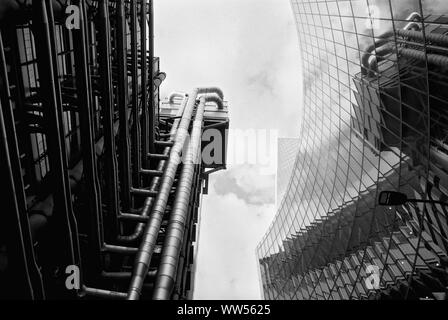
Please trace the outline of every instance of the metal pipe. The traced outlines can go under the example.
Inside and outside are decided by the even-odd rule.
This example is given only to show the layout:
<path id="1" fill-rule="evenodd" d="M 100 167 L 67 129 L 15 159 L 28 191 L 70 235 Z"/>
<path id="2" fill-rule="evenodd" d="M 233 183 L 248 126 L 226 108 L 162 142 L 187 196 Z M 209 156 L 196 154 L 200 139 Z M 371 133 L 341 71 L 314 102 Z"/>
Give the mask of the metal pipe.
<path id="1" fill-rule="evenodd" d="M 362 65 L 361 71 L 362 75 L 373 75 L 374 67 L 376 67 L 378 62 L 376 59 L 377 54 L 376 51 L 380 49 L 380 47 L 386 44 L 395 33 L 391 30 L 387 31 L 380 36 L 381 39 L 377 41 L 368 47 L 367 48 L 365 53 L 363 54 L 361 63 Z M 414 22 L 410 22 L 402 29 L 396 30 L 397 34 L 404 33 L 410 29 L 414 29 L 419 30 L 420 26 Z M 412 12 L 405 20 L 409 21 L 413 20 L 417 17 L 421 21 L 421 15 L 417 12 Z M 370 57 L 373 57 L 372 61 L 369 63 Z M 389 51 L 393 50 L 391 46 Z M 375 50 L 375 54 L 371 53 Z M 383 55 L 386 51 L 382 51 Z"/>
<path id="2" fill-rule="evenodd" d="M 138 254 L 135 261 L 133 275 L 128 292 L 128 299 L 134 300 L 139 298 L 144 279 L 149 268 L 151 258 L 155 245 L 165 210 L 178 166 L 180 162 L 180 156 L 188 134 L 188 130 L 199 90 L 196 88 L 189 97 L 181 118 L 175 137 L 174 145 L 170 151 L 170 155 L 162 179 L 162 183 L 154 205 L 152 209 L 150 221 L 146 225 L 143 235 L 143 239 L 140 246 Z"/>
<path id="3" fill-rule="evenodd" d="M 125 220 L 141 222 L 145 223 L 150 220 L 148 216 L 144 216 L 137 214 L 121 213 L 119 217 L 121 220 Z"/>
<path id="4" fill-rule="evenodd" d="M 149 29 L 148 32 L 149 41 L 147 41 L 148 45 L 149 56 L 147 60 L 149 60 L 149 66 L 148 70 L 149 76 L 149 83 L 147 87 L 145 87 L 145 92 L 149 92 L 149 100 L 150 100 L 148 105 L 149 111 L 149 152 L 155 152 L 155 147 L 154 143 L 155 139 L 155 130 L 156 122 L 155 117 L 156 107 L 154 99 L 155 99 L 154 94 L 155 90 L 154 85 L 155 85 L 154 78 L 154 17 L 153 0 L 149 0 L 148 7 L 149 11 L 148 24 Z M 160 81 L 159 86 L 166 77 L 166 73 L 160 72 L 158 76 Z M 144 22 L 146 28 L 146 17 L 147 15 L 145 10 L 145 17 Z M 149 168 L 152 168 L 151 162 L 149 162 Z M 145 57 L 146 55 L 146 49 L 145 51 Z"/>
<path id="5" fill-rule="evenodd" d="M 213 102 L 217 105 L 218 109 L 222 110 L 224 107 L 223 99 L 216 93 L 209 93 L 211 94 L 207 94 L 207 102 Z"/>
<path id="6" fill-rule="evenodd" d="M 198 88 L 198 94 L 206 94 L 208 100 L 208 97 L 212 94 L 216 94 L 221 98 L 219 99 L 224 100 L 224 95 L 222 90 L 218 87 L 202 87 Z"/>
<path id="7" fill-rule="evenodd" d="M 94 296 L 100 298 L 108 298 L 125 299 L 127 295 L 126 293 L 113 291 L 100 289 L 83 286 L 82 289 L 83 289 L 82 294 L 84 294 L 90 296 Z"/>
<path id="8" fill-rule="evenodd" d="M 133 254 L 137 253 L 137 248 L 120 246 L 114 245 L 104 244 L 102 249 L 104 253 L 105 252 L 122 254 Z"/>
<path id="9" fill-rule="evenodd" d="M 417 50 L 413 49 L 401 48 L 399 51 L 401 55 L 406 56 L 404 57 L 416 59 L 423 61 L 427 61 L 429 65 L 430 64 L 440 67 L 444 68 L 448 68 L 448 57 L 436 54 L 428 54 L 422 51 Z"/>
<path id="10" fill-rule="evenodd" d="M 390 37 L 394 35 L 393 31 L 388 31 L 379 36 L 380 40 L 377 41 L 366 48 L 361 60 L 361 64 L 362 66 L 361 71 L 362 75 L 372 74 L 373 72 L 371 65 L 369 61 L 372 56 L 375 57 L 375 55 L 371 53 L 376 49 L 378 49 L 385 44 L 390 41 Z"/>
<path id="11" fill-rule="evenodd" d="M 186 157 L 184 162 L 172 212 L 170 218 L 163 247 L 155 285 L 153 295 L 153 299 L 158 300 L 164 300 L 170 298 L 175 282 L 175 276 L 177 272 L 177 266 L 180 252 L 183 244 L 184 232 L 187 223 L 188 211 L 194 176 L 195 169 L 200 153 L 200 148 L 203 118 L 205 107 L 205 97 L 201 96 L 193 124 L 191 138 L 189 142 Z"/>
<path id="12" fill-rule="evenodd" d="M 144 169 L 140 170 L 140 173 L 145 175 L 156 176 L 161 176 L 163 175 L 163 171 L 161 170 L 151 170 Z"/>
<path id="13" fill-rule="evenodd" d="M 68 265 L 80 265 L 80 256 L 76 221 L 73 212 L 67 165 L 67 153 L 65 147 L 65 138 L 63 130 L 61 90 L 58 78 L 56 55 L 54 51 L 56 47 L 54 40 L 54 22 L 52 14 L 51 0 L 33 1 L 33 32 L 35 37 L 36 51 L 38 63 L 40 97 L 42 100 L 43 112 L 46 124 L 46 135 L 51 174 L 54 183 L 55 207 L 58 213 L 52 219 L 52 230 L 54 239 L 58 239 L 48 251 L 60 252 L 55 266 L 63 269 Z"/>
<path id="14" fill-rule="evenodd" d="M 17 292 L 19 296 L 34 299 L 45 299 L 45 294 L 41 274 L 36 262 L 30 225 L 32 222 L 33 214 L 28 218 L 22 173 L 21 168 L 19 150 L 16 131 L 13 110 L 10 99 L 10 87 L 8 79 L 7 62 L 4 54 L 5 50 L 3 43 L 2 34 L 0 30 L 0 163 L 2 182 L 2 193 L 0 193 L 2 206 L 2 222 L 0 227 L 0 231 L 6 240 L 6 246 L 8 249 L 8 263 L 12 272 L 15 276 L 10 280 L 15 289 L 27 288 L 27 293 L 21 292 Z M 15 294 L 11 290 L 10 294 Z"/>
<path id="15" fill-rule="evenodd" d="M 432 33 L 426 33 L 424 36 L 423 32 L 419 31 L 409 30 L 403 30 L 399 29 L 401 30 L 397 30 L 397 34 L 400 36 L 409 38 L 413 40 L 426 41 L 430 41 L 444 46 L 448 46 L 448 36 L 444 34 Z"/>
<path id="16" fill-rule="evenodd" d="M 100 0 L 98 9 L 99 13 L 99 37 L 98 41 L 101 78 L 102 82 L 101 90 L 104 136 L 104 146 L 105 178 L 107 185 L 108 196 L 107 203 L 108 213 L 107 211 L 108 222 L 105 231 L 105 240 L 109 242 L 113 241 L 119 232 L 118 216 L 119 214 L 119 203 L 117 174 L 117 165 L 113 118 L 114 111 L 112 79 L 110 56 L 111 56 L 110 39 L 110 31 L 108 5 L 108 0 Z"/>
<path id="17" fill-rule="evenodd" d="M 132 185 L 131 176 L 130 156 L 129 155 L 129 134 L 127 110 L 128 110 L 128 101 L 127 60 L 126 24 L 125 7 L 125 0 L 118 0 L 117 5 L 117 51 L 118 83 L 118 97 L 119 119 L 119 138 L 120 152 L 119 156 L 120 162 L 120 186 L 122 210 L 129 211 L 131 204 L 131 198 L 130 189 Z"/>
<path id="18" fill-rule="evenodd" d="M 169 102 L 170 104 L 174 103 L 174 99 L 177 98 L 182 98 L 182 100 L 185 96 L 187 94 L 183 92 L 179 92 L 175 91 L 176 92 L 172 92 L 169 97 Z"/>
<path id="19" fill-rule="evenodd" d="M 142 236 L 144 230 L 145 224 L 143 223 L 139 223 L 132 234 L 127 236 L 119 236 L 118 240 L 122 242 L 132 242 L 138 239 Z M 154 197 L 148 197 L 145 201 L 141 214 L 142 218 L 148 217 L 154 201 Z M 173 141 L 173 140 L 176 135 L 180 120 L 181 119 L 176 119 L 173 123 L 169 133 L 170 137 L 169 141 Z M 155 191 L 158 187 L 161 180 L 160 176 L 156 175 L 151 181 L 149 191 Z M 184 99 L 177 113 L 178 116 L 182 116 L 185 108 L 188 101 L 188 95 L 184 93 Z M 167 160 L 161 160 L 156 171 L 161 172 L 164 168 Z M 165 147 L 164 154 L 168 155 L 172 147 Z"/>
<path id="20" fill-rule="evenodd" d="M 164 160 L 167 160 L 169 157 L 169 155 L 165 154 L 154 154 L 150 153 L 147 155 L 148 157 L 149 158 Z"/>
<path id="21" fill-rule="evenodd" d="M 148 270 L 162 221 L 165 210 L 178 166 L 181 160 L 181 153 L 185 143 L 194 108 L 196 103 L 196 99 L 199 93 L 216 93 L 222 97 L 222 91 L 218 88 L 197 88 L 192 91 L 184 111 L 176 134 L 174 146 L 170 149 L 170 156 L 162 180 L 162 184 L 152 210 L 149 223 L 146 225 L 141 244 L 135 261 L 132 280 L 128 290 L 128 300 L 134 300 L 139 299 L 145 276 Z"/>
<path id="22" fill-rule="evenodd" d="M 138 85 L 138 64 L 137 41 L 137 3 L 133 0 L 131 3 L 131 60 L 132 86 L 132 101 L 133 119 L 132 136 L 133 146 L 132 150 L 133 166 L 133 186 L 139 187 L 141 182 L 139 171 L 141 167 L 141 146 L 140 125 L 139 108 Z"/>
<path id="23" fill-rule="evenodd" d="M 130 272 L 103 272 L 102 275 L 104 278 L 117 279 L 124 279 L 128 280 L 132 277 L 132 273 Z M 155 278 L 156 274 L 157 274 L 157 270 L 152 270 L 148 272 L 147 277 L 148 278 Z"/>
<path id="24" fill-rule="evenodd" d="M 78 101 L 78 105 L 83 107 L 79 109 L 82 150 L 82 169 L 84 177 L 85 185 L 88 196 L 88 202 L 90 222 L 90 226 L 88 235 L 89 239 L 89 266 L 88 270 L 94 270 L 93 273 L 99 273 L 101 269 L 101 248 L 104 241 L 103 236 L 101 204 L 101 195 L 96 164 L 95 145 L 95 140 L 93 122 L 91 115 L 91 110 L 93 106 L 90 94 L 92 88 L 89 80 L 90 74 L 88 62 L 88 42 L 86 33 L 84 28 L 73 29 L 73 39 L 76 80 L 76 86 Z M 80 10 L 80 24 L 84 26 L 85 20 L 85 5 L 84 0 L 80 0 L 76 2 Z"/>
<path id="25" fill-rule="evenodd" d="M 413 12 L 404 20 L 408 21 L 412 21 L 410 22 L 402 29 L 408 30 L 409 29 L 416 28 L 416 30 L 420 29 L 420 25 L 414 22 L 413 22 L 417 17 L 417 21 L 421 21 L 421 15 L 417 12 Z"/>
<path id="26" fill-rule="evenodd" d="M 131 188 L 131 193 L 137 195 L 143 195 L 149 197 L 155 197 L 157 195 L 157 191 L 154 190 L 142 189 Z"/>
<path id="27" fill-rule="evenodd" d="M 142 152 L 142 168 L 150 169 L 147 156 L 148 152 L 154 152 L 154 146 L 152 143 L 151 138 L 153 137 L 149 131 L 153 129 L 152 126 L 150 112 L 148 109 L 147 90 L 147 66 L 146 51 L 147 53 L 146 43 L 147 39 L 146 38 L 147 27 L 146 16 L 146 0 L 141 0 L 140 11 L 140 54 L 141 76 L 141 106 L 142 110 L 141 119 L 141 130 Z M 152 92 L 152 86 L 151 89 Z"/>

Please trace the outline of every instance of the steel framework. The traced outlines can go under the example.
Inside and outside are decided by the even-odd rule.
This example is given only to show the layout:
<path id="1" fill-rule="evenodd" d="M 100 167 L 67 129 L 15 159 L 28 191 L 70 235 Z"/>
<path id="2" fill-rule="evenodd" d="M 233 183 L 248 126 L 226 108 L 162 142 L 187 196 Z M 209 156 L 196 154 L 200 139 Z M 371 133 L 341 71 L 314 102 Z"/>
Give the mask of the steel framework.
<path id="1" fill-rule="evenodd" d="M 41 0 L 7 0 L 0 3 L 0 114 L 2 191 L 1 200 L 5 205 L 0 212 L 0 298 L 51 299 L 69 298 L 162 299 L 186 299 L 191 297 L 198 207 L 210 170 L 225 168 L 225 157 L 216 163 L 203 163 L 200 156 L 205 144 L 201 136 L 207 126 L 214 125 L 224 137 L 228 128 L 227 109 L 222 92 L 216 88 L 197 88 L 190 94 L 173 94 L 168 102 L 169 108 L 163 111 L 159 106 L 159 87 L 166 76 L 159 68 L 159 60 L 153 53 L 153 3 L 148 0 L 80 0 L 71 1 Z M 79 10 L 79 28 L 67 28 L 67 5 L 75 5 Z M 67 288 L 67 266 L 76 266 L 80 269 L 79 287 Z M 187 155 L 184 161 L 179 157 L 187 140 Z"/>

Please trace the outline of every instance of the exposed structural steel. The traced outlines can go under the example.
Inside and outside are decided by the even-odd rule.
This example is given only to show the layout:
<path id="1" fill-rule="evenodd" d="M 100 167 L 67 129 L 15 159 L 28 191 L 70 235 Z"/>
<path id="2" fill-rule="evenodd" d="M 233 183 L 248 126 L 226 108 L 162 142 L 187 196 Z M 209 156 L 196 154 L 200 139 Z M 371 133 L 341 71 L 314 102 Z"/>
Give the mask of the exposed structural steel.
<path id="1" fill-rule="evenodd" d="M 448 140 L 448 6 L 417 0 L 402 0 L 368 1 L 369 6 L 362 0 L 311 2 L 303 0 L 291 0 L 297 25 L 304 76 L 304 109 L 299 148 L 286 192 L 279 204 L 277 215 L 257 248 L 264 298 L 269 299 L 330 300 L 361 299 L 421 299 L 448 300 Z M 377 205 L 379 193 L 385 190 L 403 192 L 411 199 L 419 199 L 425 202 L 386 207 Z"/>
<path id="2" fill-rule="evenodd" d="M 192 117 L 198 93 L 203 92 L 207 92 L 207 89 L 194 89 L 189 96 L 187 104 L 182 111 L 182 116 L 174 140 L 174 144 L 170 151 L 169 159 L 165 169 L 160 188 L 153 207 L 148 224 L 146 226 L 141 243 L 134 265 L 134 269 L 132 278 L 128 293 L 128 299 L 134 300 L 139 298 L 142 286 L 150 265 L 151 259 L 156 243 L 159 231 L 167 205 L 170 192 L 174 182 L 177 169 L 181 161 L 182 153 L 188 134 L 188 130 Z M 195 121 L 200 122 L 202 127 L 202 120 L 204 109 L 205 99 L 202 98 L 196 111 Z M 193 126 L 193 132 L 190 138 L 190 143 L 193 145 L 198 144 L 201 138 L 201 132 L 197 133 Z M 187 145 L 187 156 L 184 168 L 188 166 L 190 147 Z M 181 193 L 176 196 L 176 201 L 182 196 Z M 181 199 L 184 205 L 188 205 L 185 199 Z M 182 173 L 179 189 L 182 185 Z M 174 211 L 176 207 L 176 202 L 174 203 Z M 187 188 L 192 188 L 190 184 Z M 199 150 L 195 147 L 195 151 Z"/>
<path id="3" fill-rule="evenodd" d="M 222 91 L 215 87 L 194 89 L 191 94 L 176 92 L 160 104 L 159 87 L 167 76 L 159 70 L 159 58 L 153 56 L 153 1 L 131 0 L 41 0 L 25 1 L 7 0 L 0 2 L 0 140 L 2 188 L 1 201 L 6 206 L 0 228 L 0 298 L 51 299 L 85 299 L 100 298 L 123 299 L 190 299 L 194 288 L 194 258 L 197 248 L 198 218 L 201 195 L 207 192 L 208 174 L 226 167 L 225 156 L 228 124 L 227 107 Z M 70 3 L 79 9 L 79 27 L 68 28 L 66 9 Z M 211 150 L 213 161 L 203 162 L 203 151 Z"/>

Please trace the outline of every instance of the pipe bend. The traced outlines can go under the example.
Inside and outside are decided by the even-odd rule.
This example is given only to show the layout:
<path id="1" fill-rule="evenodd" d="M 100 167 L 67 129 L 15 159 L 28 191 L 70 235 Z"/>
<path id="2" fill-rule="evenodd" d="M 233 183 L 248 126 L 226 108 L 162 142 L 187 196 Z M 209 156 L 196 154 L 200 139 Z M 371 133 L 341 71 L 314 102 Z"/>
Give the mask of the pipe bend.
<path id="1" fill-rule="evenodd" d="M 419 12 L 413 12 L 404 20 L 410 21 L 416 19 L 414 18 L 418 18 L 417 22 L 418 21 L 421 21 L 421 16 Z"/>
<path id="2" fill-rule="evenodd" d="M 199 87 L 201 88 L 197 88 L 198 92 L 198 94 L 207 94 L 216 93 L 221 99 L 222 101 L 224 98 L 223 91 L 218 87 Z"/>
<path id="3" fill-rule="evenodd" d="M 183 92 L 175 91 L 176 92 L 172 92 L 169 97 L 169 102 L 170 104 L 174 103 L 174 99 L 178 97 L 181 98 L 189 97 L 188 96 L 188 94 Z"/>
<path id="4" fill-rule="evenodd" d="M 224 104 L 222 98 L 216 93 L 212 93 L 210 94 L 205 94 L 207 95 L 202 94 L 200 97 L 202 98 L 203 97 L 206 103 L 207 102 L 214 102 L 218 107 L 218 109 L 222 109 L 224 108 Z"/>
<path id="5" fill-rule="evenodd" d="M 369 61 L 370 57 L 373 55 L 372 51 L 379 48 L 384 45 L 388 42 L 390 37 L 394 35 L 393 31 L 387 31 L 378 37 L 379 39 L 374 43 L 369 46 L 365 49 L 365 53 L 363 54 L 361 63 L 362 67 L 362 74 L 365 75 L 371 73 Z"/>

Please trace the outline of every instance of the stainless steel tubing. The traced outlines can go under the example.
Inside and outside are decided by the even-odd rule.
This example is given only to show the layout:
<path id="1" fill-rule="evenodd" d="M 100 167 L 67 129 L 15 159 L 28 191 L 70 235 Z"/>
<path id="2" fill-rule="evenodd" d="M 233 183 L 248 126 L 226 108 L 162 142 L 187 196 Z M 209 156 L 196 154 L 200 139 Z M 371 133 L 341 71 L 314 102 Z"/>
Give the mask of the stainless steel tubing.
<path id="1" fill-rule="evenodd" d="M 170 151 L 170 156 L 167 161 L 167 165 L 162 176 L 162 184 L 152 210 L 149 222 L 146 224 L 141 244 L 139 248 L 134 267 L 133 274 L 128 292 L 128 300 L 135 300 L 139 298 L 141 289 L 145 278 L 148 271 L 150 262 L 168 200 L 171 188 L 173 184 L 178 165 L 180 162 L 180 156 L 188 134 L 188 130 L 196 101 L 198 93 L 198 89 L 194 89 L 192 93 L 189 97 L 181 118 L 175 137 L 174 145 Z"/>
<path id="2" fill-rule="evenodd" d="M 222 100 L 223 94 L 220 88 L 210 87 L 212 88 L 197 88 L 192 91 L 182 116 L 176 136 L 174 145 L 171 150 L 169 159 L 162 180 L 162 184 L 151 214 L 150 221 L 145 227 L 142 241 L 135 262 L 132 279 L 128 291 L 128 300 L 135 300 L 139 298 L 144 281 L 149 268 L 152 256 L 159 232 L 165 210 L 178 166 L 181 160 L 181 152 L 184 146 L 188 134 L 188 130 L 198 94 L 201 93 L 215 93 L 219 95 Z"/>
<path id="3" fill-rule="evenodd" d="M 200 148 L 203 118 L 205 107 L 205 97 L 201 96 L 193 125 L 191 137 L 187 150 L 186 158 L 183 166 L 175 200 L 169 222 L 161 257 L 161 261 L 158 270 L 153 295 L 153 299 L 158 300 L 165 300 L 170 298 L 174 286 L 180 252 L 183 244 L 184 232 L 187 221 L 190 197 L 194 177 L 195 167 L 198 162 Z"/>
<path id="4" fill-rule="evenodd" d="M 118 69 L 118 91 L 119 127 L 119 170 L 120 182 L 121 204 L 123 210 L 129 210 L 131 206 L 131 195 L 129 190 L 132 186 L 131 173 L 130 144 L 128 121 L 128 89 L 127 52 L 126 29 L 125 0 L 120 0 L 116 2 L 117 8 L 116 12 L 117 18 L 116 24 Z"/>
<path id="5" fill-rule="evenodd" d="M 369 74 L 372 75 L 375 67 L 377 66 L 378 62 L 376 59 L 377 52 L 373 55 L 372 51 L 379 51 L 380 47 L 386 44 L 390 41 L 392 36 L 394 36 L 394 32 L 391 30 L 386 32 L 379 36 L 380 40 L 377 41 L 373 44 L 368 47 L 362 57 L 362 74 L 365 75 Z M 418 12 L 413 12 L 404 20 L 411 21 L 402 29 L 396 30 L 396 33 L 401 36 L 405 36 L 412 37 L 410 36 L 418 37 L 414 34 L 419 33 L 423 35 L 421 32 L 415 31 L 420 29 L 420 25 L 414 21 L 417 17 L 419 22 L 422 18 Z M 385 50 L 382 50 L 381 54 L 386 54 Z M 392 51 L 392 47 L 389 45 L 389 51 Z M 369 64 L 370 57 L 374 57 L 370 63 Z M 414 30 L 408 30 L 413 28 Z"/>
<path id="6" fill-rule="evenodd" d="M 119 236 L 118 240 L 122 242 L 131 242 L 135 241 L 141 237 L 143 233 L 144 229 L 145 223 L 138 223 L 134 231 L 131 235 L 125 236 Z M 154 201 L 154 197 L 147 197 L 144 203 L 143 208 L 141 213 L 141 217 L 144 218 L 148 217 Z M 170 137 L 169 141 L 173 141 L 172 140 L 176 134 L 180 119 L 176 119 L 173 123 L 173 125 L 170 130 Z M 150 191 L 154 191 L 158 188 L 161 178 L 158 176 L 154 176 L 151 181 L 150 186 Z M 178 111 L 177 116 L 181 116 L 182 115 L 188 100 L 188 95 L 184 94 L 184 99 Z M 161 160 L 158 166 L 157 171 L 163 171 L 167 160 Z M 166 147 L 164 150 L 164 154 L 169 154 L 171 147 Z"/>
<path id="7" fill-rule="evenodd" d="M 86 295 L 93 296 L 101 298 L 108 298 L 123 299 L 127 297 L 126 293 L 113 291 L 100 289 L 83 286 L 82 291 L 82 293 Z"/>
<path id="8" fill-rule="evenodd" d="M 448 68 L 448 57 L 446 56 L 435 54 L 426 54 L 424 53 L 426 52 L 413 49 L 401 48 L 399 51 L 401 55 L 402 55 L 408 58 L 412 58 L 417 59 L 423 61 L 427 60 L 428 64 L 434 65 L 437 66 L 444 68 Z"/>
<path id="9" fill-rule="evenodd" d="M 443 34 L 431 33 L 426 33 L 424 36 L 423 32 L 419 31 L 411 30 L 403 30 L 399 29 L 401 30 L 397 30 L 397 34 L 403 37 L 407 37 L 413 40 L 415 40 L 424 41 L 424 40 L 433 42 L 444 46 L 448 46 L 448 36 Z"/>
<path id="10" fill-rule="evenodd" d="M 134 187 L 140 187 L 140 176 L 139 171 L 141 167 L 141 153 L 140 146 L 141 146 L 139 106 L 138 85 L 138 72 L 137 31 L 137 5 L 136 1 L 131 1 L 130 6 L 131 24 L 130 22 L 131 36 L 131 67 L 132 83 L 131 81 L 132 94 L 131 98 L 132 104 L 133 123 L 132 130 L 132 143 L 133 173 L 132 181 Z"/>
<path id="11" fill-rule="evenodd" d="M 103 118 L 104 140 L 104 146 L 105 178 L 107 185 L 107 208 L 108 214 L 106 222 L 108 227 L 104 229 L 105 241 L 115 240 L 115 235 L 119 234 L 119 226 L 118 222 L 119 208 L 119 194 L 117 170 L 118 166 L 117 162 L 115 142 L 114 121 L 114 106 L 112 78 L 111 59 L 111 45 L 110 41 L 111 32 L 109 10 L 109 0 L 100 0 L 98 10 L 99 15 L 98 23 L 101 36 L 98 40 L 99 64 L 101 76 L 101 91 L 102 104 L 101 109 Z"/>

